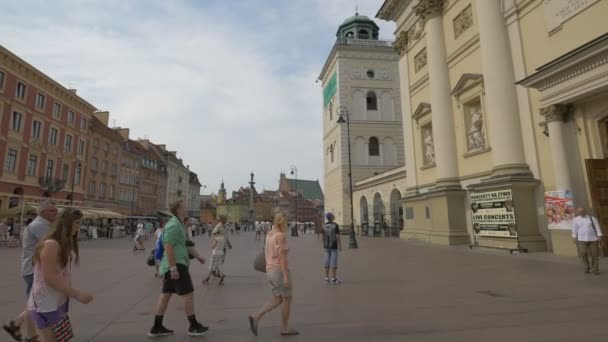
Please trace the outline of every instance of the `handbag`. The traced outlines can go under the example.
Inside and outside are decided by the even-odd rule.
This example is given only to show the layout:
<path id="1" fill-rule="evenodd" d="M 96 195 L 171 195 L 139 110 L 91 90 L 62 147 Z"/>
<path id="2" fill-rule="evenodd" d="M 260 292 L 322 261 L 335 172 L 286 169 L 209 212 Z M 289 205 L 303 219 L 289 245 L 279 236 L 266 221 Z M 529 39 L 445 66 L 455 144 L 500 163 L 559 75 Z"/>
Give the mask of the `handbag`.
<path id="1" fill-rule="evenodd" d="M 71 323 L 68 314 L 63 319 L 54 325 L 53 325 L 52 329 L 56 342 L 66 342 L 72 340 L 74 336 Z"/>
<path id="2" fill-rule="evenodd" d="M 255 270 L 261 272 L 265 273 L 266 271 L 266 262 L 265 251 L 263 248 L 255 257 L 254 259 L 253 266 Z"/>
<path id="3" fill-rule="evenodd" d="M 149 256 L 146 261 L 146 264 L 151 267 L 156 265 L 155 257 L 154 253 L 154 249 L 151 254 Z"/>

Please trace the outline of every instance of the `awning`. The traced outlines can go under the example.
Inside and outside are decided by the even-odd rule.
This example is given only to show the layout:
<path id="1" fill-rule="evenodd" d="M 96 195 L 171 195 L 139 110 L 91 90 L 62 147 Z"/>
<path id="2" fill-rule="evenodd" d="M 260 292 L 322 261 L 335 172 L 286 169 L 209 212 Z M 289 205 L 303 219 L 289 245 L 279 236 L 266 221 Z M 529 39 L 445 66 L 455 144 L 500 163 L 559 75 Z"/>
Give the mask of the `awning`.
<path id="1" fill-rule="evenodd" d="M 33 214 L 37 214 L 37 206 L 29 204 L 26 204 L 24 208 L 22 205 L 1 211 L 0 213 L 0 217 L 16 217 L 21 215 L 21 214 L 23 210 L 24 215 Z"/>
<path id="2" fill-rule="evenodd" d="M 110 210 L 99 208 L 88 208 L 84 210 L 91 212 L 95 214 L 100 218 L 125 219 L 126 219 L 126 216 L 116 212 Z"/>

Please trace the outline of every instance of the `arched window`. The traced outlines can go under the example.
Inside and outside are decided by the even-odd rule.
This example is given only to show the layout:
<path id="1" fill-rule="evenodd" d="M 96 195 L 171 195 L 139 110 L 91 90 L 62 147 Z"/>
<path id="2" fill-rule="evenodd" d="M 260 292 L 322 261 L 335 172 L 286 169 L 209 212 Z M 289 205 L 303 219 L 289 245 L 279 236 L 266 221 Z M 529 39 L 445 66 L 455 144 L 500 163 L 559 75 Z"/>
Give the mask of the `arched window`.
<path id="1" fill-rule="evenodd" d="M 380 155 L 379 150 L 379 143 L 378 138 L 375 137 L 371 137 L 369 140 L 369 148 L 368 146 L 370 156 L 378 156 Z"/>
<path id="2" fill-rule="evenodd" d="M 358 33 L 358 38 L 361 39 L 369 39 L 369 32 L 366 30 L 359 30 Z"/>
<path id="3" fill-rule="evenodd" d="M 377 105 L 377 97 L 375 93 L 370 91 L 366 96 L 367 111 L 368 110 L 377 110 L 378 106 Z"/>
<path id="4" fill-rule="evenodd" d="M 330 152 L 330 162 L 333 163 L 334 161 L 334 149 L 333 145 L 330 145 L 329 154 Z"/>
<path id="5" fill-rule="evenodd" d="M 352 32 L 345 33 L 347 34 L 345 35 L 347 39 L 350 38 L 354 38 L 354 32 L 350 31 Z"/>

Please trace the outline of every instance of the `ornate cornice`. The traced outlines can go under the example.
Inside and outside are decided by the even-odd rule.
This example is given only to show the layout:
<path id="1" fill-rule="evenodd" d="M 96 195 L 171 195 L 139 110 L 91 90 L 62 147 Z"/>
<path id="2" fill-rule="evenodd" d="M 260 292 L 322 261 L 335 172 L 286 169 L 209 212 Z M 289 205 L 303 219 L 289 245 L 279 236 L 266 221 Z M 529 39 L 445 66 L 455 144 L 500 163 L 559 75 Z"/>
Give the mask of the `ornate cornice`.
<path id="1" fill-rule="evenodd" d="M 408 33 L 405 31 L 401 31 L 397 37 L 393 45 L 394 50 L 401 56 L 404 55 L 407 50 L 408 42 Z"/>
<path id="2" fill-rule="evenodd" d="M 554 104 L 556 105 L 551 105 L 540 109 L 540 114 L 545 117 L 547 123 L 558 121 L 565 121 L 565 116 L 569 113 L 571 106 L 566 104 Z"/>
<path id="3" fill-rule="evenodd" d="M 420 18 L 424 22 L 431 18 L 442 15 L 444 7 L 447 1 L 445 0 L 422 0 L 414 7 L 414 11 Z"/>

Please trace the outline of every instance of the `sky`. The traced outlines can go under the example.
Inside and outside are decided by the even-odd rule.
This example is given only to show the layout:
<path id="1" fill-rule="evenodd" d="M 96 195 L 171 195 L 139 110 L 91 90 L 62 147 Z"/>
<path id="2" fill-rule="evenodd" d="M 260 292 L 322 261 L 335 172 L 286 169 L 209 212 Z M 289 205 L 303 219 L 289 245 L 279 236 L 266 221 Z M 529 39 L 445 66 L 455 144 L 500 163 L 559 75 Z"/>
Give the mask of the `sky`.
<path id="1" fill-rule="evenodd" d="M 65 86 L 77 89 L 79 95 L 99 109 L 110 112 L 110 126 L 130 127 L 132 139 L 145 138 L 178 152 L 178 156 L 198 174 L 205 194 L 217 191 L 223 178 L 229 191 L 245 186 L 254 171 L 258 189 L 277 190 L 280 172 L 296 165 L 300 179 L 323 180 L 321 102 L 322 89 L 316 80 L 335 40 L 335 33 L 340 23 L 356 11 L 373 19 L 384 0 L 17 0 L 3 0 L 0 15 L 0 44 Z M 381 29 L 379 38 L 393 40 L 394 24 L 375 19 Z"/>

